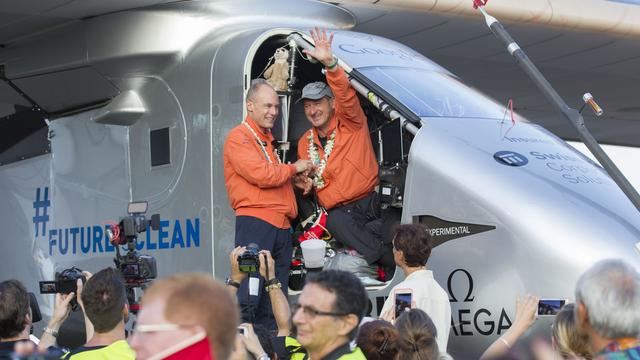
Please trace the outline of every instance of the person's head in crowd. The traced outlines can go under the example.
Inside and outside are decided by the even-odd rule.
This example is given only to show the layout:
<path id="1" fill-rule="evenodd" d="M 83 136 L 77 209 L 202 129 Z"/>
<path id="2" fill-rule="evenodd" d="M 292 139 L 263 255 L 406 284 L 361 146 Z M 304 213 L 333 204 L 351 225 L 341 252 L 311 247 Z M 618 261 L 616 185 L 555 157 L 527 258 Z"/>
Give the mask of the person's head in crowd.
<path id="1" fill-rule="evenodd" d="M 421 224 L 399 224 L 394 227 L 393 248 L 394 259 L 397 265 L 403 269 L 421 267 L 425 266 L 431 254 L 432 246 L 432 240 L 427 227 Z"/>
<path id="2" fill-rule="evenodd" d="M 307 275 L 306 283 L 298 300 L 298 304 L 294 307 L 293 322 L 297 330 L 297 341 L 306 348 L 312 358 L 321 358 L 333 350 L 354 339 L 358 329 L 358 325 L 364 316 L 367 306 L 367 298 L 366 291 L 360 280 L 352 274 L 344 271 L 334 270 L 327 270 Z"/>
<path id="3" fill-rule="evenodd" d="M 588 335 L 591 349 L 594 353 L 600 352 L 603 348 L 613 341 L 628 338 L 637 338 L 640 334 L 640 274 L 630 265 L 622 260 L 614 259 L 600 261 L 588 269 L 578 280 L 575 293 L 576 303 L 575 315 L 579 330 Z"/>
<path id="4" fill-rule="evenodd" d="M 124 281 L 120 272 L 114 268 L 110 267 L 98 272 L 89 278 L 84 285 L 82 289 L 81 298 L 86 315 L 93 326 L 96 333 L 107 333 L 117 328 L 124 334 L 124 325 L 128 317 L 128 306 Z"/>
<path id="5" fill-rule="evenodd" d="M 263 79 L 253 79 L 246 95 L 246 105 L 248 114 L 258 127 L 264 130 L 273 128 L 279 111 L 279 98 L 274 88 Z"/>
<path id="6" fill-rule="evenodd" d="M 400 350 L 398 356 L 398 360 L 430 360 L 439 358 L 439 350 L 436 342 L 437 332 L 435 325 L 429 316 L 423 311 L 419 309 L 411 309 L 410 311 L 402 313 L 396 321 L 395 325 L 400 335 Z"/>
<path id="7" fill-rule="evenodd" d="M 180 343 L 195 336 L 202 331 L 206 333 L 212 352 L 216 359 L 227 359 L 234 345 L 239 321 L 238 305 L 223 285 L 206 274 L 200 273 L 182 273 L 156 281 L 146 290 L 141 303 L 142 308 L 137 319 L 137 328 L 130 340 L 131 346 L 136 352 L 136 359 L 145 359 L 167 348 Z M 142 331 L 144 326 L 150 331 Z M 153 331 L 161 328 L 165 329 L 160 331 Z"/>
<path id="8" fill-rule="evenodd" d="M 399 334 L 396 328 L 389 322 L 382 320 L 374 320 L 361 325 L 357 337 L 357 344 L 363 352 L 367 360 L 382 360 L 395 359 L 399 351 Z"/>
<path id="9" fill-rule="evenodd" d="M 304 110 L 306 117 L 313 127 L 321 129 L 325 131 L 329 124 L 329 121 L 332 117 L 335 111 L 334 95 L 328 84 L 324 82 L 313 82 L 308 84 L 304 87 L 299 101 L 303 101 Z"/>
<path id="10" fill-rule="evenodd" d="M 556 314 L 552 328 L 552 342 L 557 352 L 561 355 L 563 359 L 593 359 L 593 354 L 590 349 L 586 335 L 579 332 L 575 320 L 575 316 L 574 312 L 575 304 L 567 304 Z"/>
<path id="11" fill-rule="evenodd" d="M 23 284 L 17 280 L 8 280 L 0 283 L 0 342 L 28 339 L 30 327 L 32 323 L 32 316 L 30 311 L 29 296 Z"/>

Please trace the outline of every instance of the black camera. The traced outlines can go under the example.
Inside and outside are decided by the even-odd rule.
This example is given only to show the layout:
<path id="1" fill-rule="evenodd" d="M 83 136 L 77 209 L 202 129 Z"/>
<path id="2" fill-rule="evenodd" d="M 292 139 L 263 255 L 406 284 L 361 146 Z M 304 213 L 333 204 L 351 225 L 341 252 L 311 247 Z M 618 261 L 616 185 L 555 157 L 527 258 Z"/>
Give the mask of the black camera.
<path id="1" fill-rule="evenodd" d="M 239 255 L 237 259 L 240 271 L 249 273 L 258 271 L 260 266 L 259 253 L 260 250 L 257 244 L 251 243 L 247 245 L 245 252 Z"/>
<path id="2" fill-rule="evenodd" d="M 127 297 L 130 311 L 135 314 L 139 309 L 136 293 L 136 289 L 145 289 L 151 281 L 157 277 L 157 268 L 155 258 L 149 255 L 139 254 L 136 250 L 137 239 L 139 234 L 146 231 L 150 228 L 154 230 L 158 230 L 160 226 L 160 218 L 159 214 L 152 215 L 149 221 L 145 216 L 148 206 L 148 202 L 131 202 L 128 206 L 128 215 L 120 220 L 119 224 L 113 224 L 107 230 L 107 236 L 116 249 L 116 255 L 114 259 L 114 263 L 123 276 L 127 292 Z M 120 250 L 120 246 L 126 246 L 127 252 L 123 255 Z"/>
<path id="3" fill-rule="evenodd" d="M 134 252 L 121 257 L 118 267 L 124 278 L 128 279 L 144 281 L 156 278 L 157 272 L 156 261 L 154 257 L 147 255 L 142 255 Z"/>
<path id="4" fill-rule="evenodd" d="M 145 283 L 157 277 L 157 273 L 156 260 L 152 256 L 139 254 L 136 250 L 136 245 L 138 234 L 147 231 L 148 226 L 155 230 L 159 229 L 160 218 L 158 214 L 154 214 L 149 221 L 146 219 L 145 214 L 148 206 L 147 202 L 131 202 L 128 207 L 128 216 L 124 217 L 119 223 L 112 226 L 107 230 L 108 237 L 116 249 L 116 257 L 114 260 L 116 266 L 122 274 L 127 284 L 132 285 Z M 123 255 L 120 252 L 120 246 L 127 246 L 127 253 Z"/>
<path id="5" fill-rule="evenodd" d="M 77 293 L 77 280 L 82 278 L 83 284 L 86 280 L 86 279 L 81 270 L 73 266 L 72 268 L 63 270 L 62 272 L 56 274 L 56 280 L 52 281 L 40 281 L 39 284 L 41 294 L 51 294 L 60 293 L 62 294 Z"/>

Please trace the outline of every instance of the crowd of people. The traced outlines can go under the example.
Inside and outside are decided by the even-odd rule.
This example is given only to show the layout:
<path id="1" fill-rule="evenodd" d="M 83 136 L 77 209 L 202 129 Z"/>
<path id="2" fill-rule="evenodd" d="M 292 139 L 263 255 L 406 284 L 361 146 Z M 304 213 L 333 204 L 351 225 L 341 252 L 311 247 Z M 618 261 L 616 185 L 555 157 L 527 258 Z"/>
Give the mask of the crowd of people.
<path id="1" fill-rule="evenodd" d="M 310 32 L 316 47 L 305 53 L 326 67 L 326 82 L 314 82 L 303 87 L 301 101 L 311 126 L 298 143 L 298 160 L 293 164 L 280 163 L 271 131 L 278 114 L 278 93 L 264 80 L 253 81 L 246 95 L 247 118 L 229 133 L 224 149 L 224 171 L 230 204 L 236 215 L 235 247 L 229 255 L 230 273 L 223 285 L 208 274 L 192 273 L 178 274 L 156 281 L 145 291 L 132 333 L 125 330 L 130 311 L 126 286 L 119 271 L 109 267 L 94 274 L 84 273 L 87 282 L 78 279 L 76 292 L 55 295 L 55 309 L 37 345 L 30 335 L 34 315 L 26 288 L 17 279 L 0 282 L 0 359 L 38 354 L 52 358 L 73 359 L 228 359 L 359 360 L 364 359 L 415 360 L 450 359 L 448 344 L 451 321 L 449 297 L 427 266 L 433 245 L 427 227 L 415 224 L 396 225 L 390 243 L 371 224 L 380 215 L 376 212 L 378 169 L 366 119 L 355 92 L 331 50 L 332 36 L 317 28 Z M 529 359 L 640 359 L 640 275 L 631 265 L 619 260 L 604 260 L 590 267 L 575 284 L 575 303 L 564 306 L 556 316 L 549 337 L 551 345 L 532 343 L 524 345 L 520 339 L 535 321 L 539 299 L 529 296 L 517 299 L 514 324 L 482 353 L 481 359 L 523 358 L 515 349 L 522 345 L 531 350 Z M 293 306 L 289 303 L 288 284 L 292 250 L 291 225 L 298 215 L 298 205 L 311 196 L 327 213 L 326 229 L 345 246 L 361 254 L 368 264 L 376 264 L 382 268 L 399 267 L 405 279 L 391 289 L 378 318 L 371 317 L 367 292 L 361 280 L 348 271 L 328 270 L 307 273 L 304 286 Z M 61 328 L 76 301 L 84 316 L 86 343 L 71 350 L 56 343 Z M 258 263 L 253 276 L 237 262 L 253 243 L 258 243 Z"/>
<path id="2" fill-rule="evenodd" d="M 76 294 L 56 294 L 54 312 L 37 345 L 29 335 L 33 324 L 29 296 L 23 284 L 16 280 L 0 282 L 0 359 L 10 359 L 12 355 L 46 353 L 48 359 L 195 359 L 268 360 L 272 359 L 413 360 L 451 359 L 447 352 L 448 326 L 441 323 L 451 310 L 438 300 L 430 301 L 427 289 L 437 294 L 440 290 L 437 283 L 424 288 L 422 283 L 413 283 L 411 275 L 421 271 L 428 272 L 424 266 L 412 266 L 415 259 L 406 254 L 407 249 L 428 258 L 429 250 L 418 251 L 413 247 L 424 240 L 425 228 L 418 225 L 400 225 L 395 229 L 394 258 L 408 277 L 401 289 L 415 290 L 416 298 L 408 309 L 383 311 L 380 318 L 370 318 L 367 294 L 363 283 L 351 273 L 337 270 L 327 270 L 308 274 L 304 287 L 295 304 L 291 306 L 283 288 L 270 281 L 276 278 L 275 261 L 268 250 L 260 251 L 259 273 L 266 287 L 277 329 L 272 330 L 260 324 L 240 321 L 241 308 L 237 300 L 238 287 L 233 284 L 222 284 L 209 275 L 197 273 L 178 274 L 154 282 L 144 293 L 134 329 L 129 334 L 124 330 L 130 312 L 123 278 L 115 268 L 106 268 L 93 275 L 85 271 L 86 281 L 78 280 Z M 520 339 L 536 320 L 538 299 L 529 295 L 517 300 L 515 320 L 510 328 L 485 350 L 480 359 L 638 359 L 640 354 L 640 275 L 634 267 L 620 260 L 603 260 L 590 267 L 579 279 L 575 287 L 575 303 L 565 305 L 556 315 L 549 334 L 550 344 L 524 341 Z M 72 300 L 76 300 L 85 318 L 86 344 L 74 349 L 64 349 L 56 344 L 59 329 L 71 312 Z M 230 278 L 240 283 L 247 275 L 238 267 L 237 256 L 244 248 L 238 247 L 231 252 Z"/>
<path id="3" fill-rule="evenodd" d="M 28 336 L 31 325 L 28 296 L 24 286 L 14 279 L 0 283 L 1 317 L 0 358 L 9 358 L 9 353 L 15 350 L 19 354 L 30 354 L 39 350 L 63 359 L 159 359 L 173 355 L 183 359 L 307 359 L 366 359 L 367 344 L 374 337 L 366 335 L 367 329 L 377 322 L 382 322 L 393 328 L 391 324 L 382 320 L 366 323 L 364 319 L 368 301 L 365 289 L 360 280 L 348 272 L 329 270 L 311 274 L 292 312 L 280 286 L 269 290 L 278 327 L 276 334 L 256 324 L 240 323 L 238 303 L 233 299 L 238 289 L 230 285 L 224 286 L 208 275 L 192 273 L 177 275 L 157 281 L 144 294 L 140 313 L 133 331 L 126 340 L 124 325 L 129 314 L 122 277 L 112 268 L 105 268 L 94 275 L 88 274 L 86 285 L 78 280 L 78 296 L 57 294 L 54 314 L 37 347 Z M 397 326 L 409 341 L 402 348 L 410 352 L 417 346 L 429 345 L 427 351 L 438 353 L 435 337 L 436 329 L 426 312 L 415 309 L 397 318 Z M 72 298 L 76 298 L 85 316 L 87 343 L 70 351 L 56 348 L 57 328 L 64 322 L 70 311 Z M 275 275 L 265 265 L 274 261 L 265 250 L 261 255 L 261 276 L 267 279 Z M 390 340 L 379 353 L 386 359 L 396 351 L 398 337 Z M 238 266 L 231 267 L 231 277 L 241 277 Z M 421 330 L 424 324 L 428 325 L 428 333 Z M 239 248 L 232 251 L 232 256 L 238 252 Z M 358 334 L 357 346 L 353 343 Z"/>

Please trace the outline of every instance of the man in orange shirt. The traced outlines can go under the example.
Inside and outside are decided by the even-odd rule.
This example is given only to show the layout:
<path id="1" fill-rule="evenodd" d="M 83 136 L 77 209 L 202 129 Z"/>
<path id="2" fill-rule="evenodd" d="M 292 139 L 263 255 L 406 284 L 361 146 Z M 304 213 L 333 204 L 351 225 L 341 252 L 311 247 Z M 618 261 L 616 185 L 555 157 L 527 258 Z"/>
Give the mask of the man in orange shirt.
<path id="1" fill-rule="evenodd" d="M 327 70 L 326 76 L 328 84 L 317 82 L 307 84 L 303 89 L 301 99 L 304 103 L 305 115 L 313 127 L 300 138 L 298 145 L 298 158 L 311 160 L 317 168 L 310 179 L 304 173 L 295 177 L 294 184 L 306 194 L 315 189 L 319 203 L 328 210 L 327 228 L 336 239 L 361 253 L 369 264 L 379 263 L 387 267 L 395 267 L 390 244 L 383 244 L 380 231 L 371 231 L 371 226 L 365 226 L 378 218 L 378 199 L 374 190 L 378 183 L 378 167 L 372 145 L 366 117 L 361 107 L 355 90 L 351 87 L 344 71 L 339 67 L 331 49 L 332 35 L 328 38 L 325 30 L 316 29 L 310 32 L 315 44 L 315 49 L 305 53 L 323 64 Z"/>
<path id="2" fill-rule="evenodd" d="M 261 249 L 270 251 L 276 263 L 276 275 L 285 293 L 288 287 L 288 275 L 292 251 L 290 225 L 290 220 L 297 216 L 297 208 L 291 180 L 294 175 L 313 169 L 313 163 L 308 160 L 299 160 L 294 164 L 282 164 L 273 145 L 274 139 L 270 131 L 274 124 L 278 114 L 279 100 L 276 92 L 266 81 L 259 79 L 253 81 L 246 97 L 247 118 L 230 131 L 224 145 L 224 168 L 225 182 L 231 207 L 235 210 L 236 218 L 235 246 L 246 246 L 251 243 L 256 243 Z M 248 297 L 247 281 L 238 284 L 228 279 L 227 285 L 240 288 L 239 299 L 245 320 L 276 329 L 268 297 L 264 291 L 264 285 L 261 279 L 258 296 Z"/>

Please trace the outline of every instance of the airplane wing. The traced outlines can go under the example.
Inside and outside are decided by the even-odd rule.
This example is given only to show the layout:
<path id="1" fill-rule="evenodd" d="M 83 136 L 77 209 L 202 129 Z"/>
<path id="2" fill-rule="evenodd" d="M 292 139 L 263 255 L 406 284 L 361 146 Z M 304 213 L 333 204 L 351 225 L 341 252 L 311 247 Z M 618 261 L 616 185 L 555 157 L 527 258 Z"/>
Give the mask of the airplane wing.
<path id="1" fill-rule="evenodd" d="M 640 102 L 638 98 L 640 85 L 640 0 L 607 1 L 603 0 L 589 0 L 577 2 L 569 0 L 535 0 L 527 1 L 489 0 L 486 9 L 505 25 L 514 38 L 568 103 L 578 109 L 582 103 L 582 93 L 591 92 L 605 109 L 604 116 L 596 118 L 588 107 L 584 113 L 586 124 L 601 143 L 634 146 L 640 146 Z M 447 68 L 467 82 L 496 99 L 506 104 L 509 98 L 513 98 L 516 112 L 552 131 L 563 138 L 575 140 L 578 136 L 566 120 L 552 109 L 550 104 L 537 89 L 487 27 L 482 16 L 472 6 L 472 0 L 348 0 L 338 3 L 355 14 L 357 22 L 354 30 L 379 35 L 404 43 Z"/>
<path id="2" fill-rule="evenodd" d="M 486 8 L 502 22 L 569 104 L 579 108 L 583 92 L 591 92 L 605 109 L 605 114 L 598 119 L 587 109 L 584 114 L 587 125 L 600 142 L 619 145 L 640 146 L 640 106 L 637 95 L 640 91 L 640 8 L 638 0 L 607 1 L 603 0 L 582 0 L 579 6 L 572 0 L 530 0 L 525 2 L 506 0 L 490 0 Z M 546 100 L 510 57 L 500 42 L 494 38 L 481 17 L 471 6 L 472 0 L 343 0 L 337 4 L 352 12 L 357 21 L 354 30 L 383 36 L 404 43 L 444 66 L 470 84 L 505 104 L 512 97 L 517 112 L 566 139 L 577 139 L 577 135 L 564 119 L 553 111 Z M 23 0 L 19 2 L 0 2 L 0 48 L 14 46 L 29 35 L 51 29 L 66 23 L 114 12 L 174 2 L 174 0 L 92 0 L 88 1 L 72 0 Z M 0 89 L 0 93 L 11 93 L 11 89 Z"/>
<path id="3" fill-rule="evenodd" d="M 4 1 L 0 3 L 0 47 L 5 47 L 18 41 L 22 38 L 41 31 L 47 30 L 66 23 L 104 14 L 165 3 L 175 2 L 175 0 L 111 0 L 107 1 L 95 0 L 82 1 L 78 0 L 49 0 L 45 1 L 33 0 L 23 0 L 19 1 Z"/>

